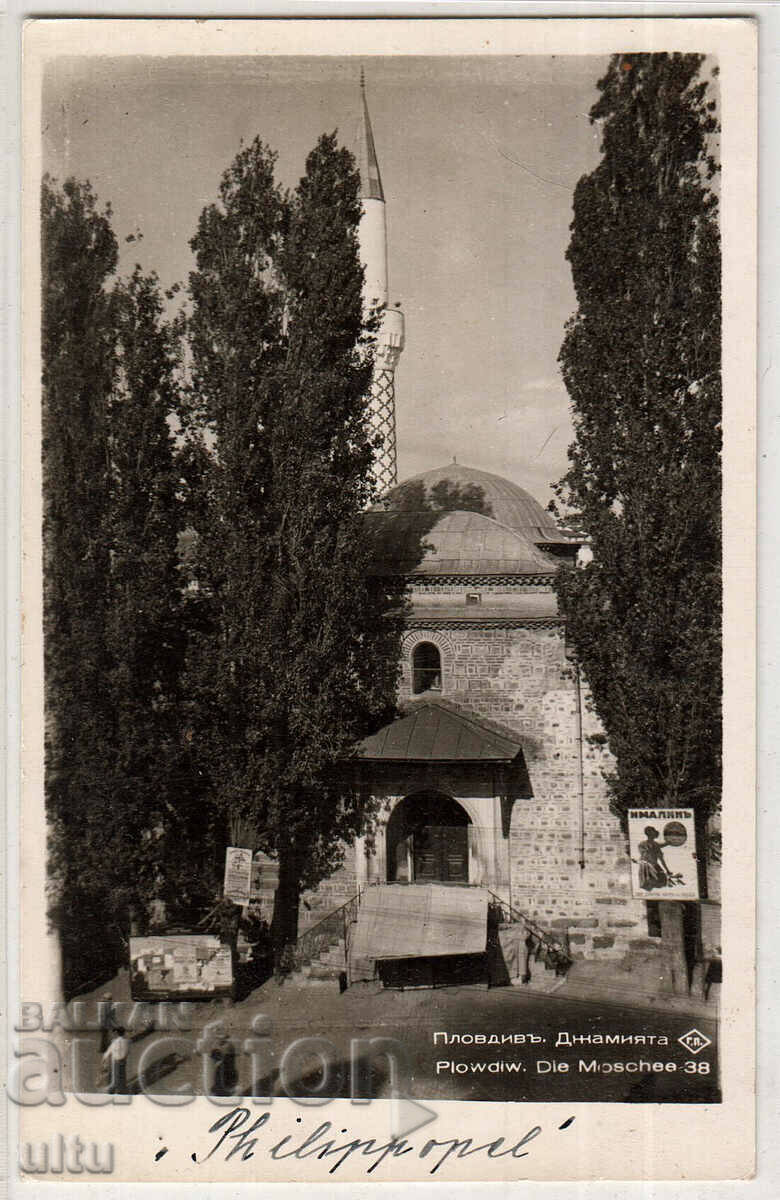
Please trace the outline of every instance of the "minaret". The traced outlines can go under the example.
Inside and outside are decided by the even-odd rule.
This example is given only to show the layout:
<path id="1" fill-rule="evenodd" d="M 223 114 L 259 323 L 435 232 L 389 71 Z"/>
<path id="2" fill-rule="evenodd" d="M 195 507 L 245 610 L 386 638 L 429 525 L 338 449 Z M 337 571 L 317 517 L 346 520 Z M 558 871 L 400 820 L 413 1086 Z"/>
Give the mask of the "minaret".
<path id="1" fill-rule="evenodd" d="M 386 207 L 366 98 L 364 72 L 360 69 L 361 115 L 356 157 L 361 180 L 362 215 L 358 231 L 360 254 L 365 273 L 364 290 L 364 304 L 366 312 L 378 307 L 383 310 L 381 326 L 377 336 L 374 369 L 370 393 L 369 420 L 372 433 L 381 435 L 383 445 L 375 452 L 374 473 L 380 492 L 384 493 L 397 483 L 394 374 L 404 346 L 404 316 L 397 307 L 388 308 Z"/>

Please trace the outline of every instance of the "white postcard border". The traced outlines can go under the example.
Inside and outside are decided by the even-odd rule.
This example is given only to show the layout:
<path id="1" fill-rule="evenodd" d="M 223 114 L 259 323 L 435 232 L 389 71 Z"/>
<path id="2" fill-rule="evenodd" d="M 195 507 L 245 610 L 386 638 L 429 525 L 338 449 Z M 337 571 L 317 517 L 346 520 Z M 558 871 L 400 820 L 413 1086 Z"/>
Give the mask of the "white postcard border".
<path id="1" fill-rule="evenodd" d="M 42 706 L 42 662 L 40 652 L 40 493 L 37 367 L 38 247 L 36 131 L 41 63 L 48 53 L 161 53 L 164 44 L 181 53 L 185 33 L 188 53 L 323 53 L 330 44 L 338 54 L 403 53 L 560 53 L 573 32 L 579 53 L 672 48 L 710 52 L 720 57 L 723 113 L 743 113 L 740 122 L 724 122 L 723 144 L 725 483 L 726 492 L 724 561 L 728 586 L 724 599 L 725 727 L 724 796 L 753 794 L 755 570 L 754 543 L 748 534 L 755 517 L 754 386 L 755 356 L 755 164 L 753 26 L 740 20 L 621 22 L 532 22 L 458 22 L 444 19 L 434 22 L 375 21 L 336 27 L 334 22 L 203 23 L 143 22 L 129 34 L 128 23 L 45 22 L 28 25 L 24 116 L 26 141 L 23 280 L 25 305 L 23 467 L 24 551 L 23 813 L 22 938 L 24 945 L 45 945 L 43 907 L 29 900 L 45 869 L 40 742 L 33 723 Z M 729 851 L 724 866 L 724 906 L 731 909 L 724 931 L 725 973 L 721 1025 L 724 1101 L 719 1106 L 525 1105 L 515 1106 L 542 1126 L 576 1111 L 576 1134 L 562 1166 L 562 1147 L 537 1150 L 522 1164 L 530 1179 L 743 1178 L 751 1169 L 750 1127 L 752 1106 L 753 890 L 744 883 L 753 877 L 753 807 L 749 802 L 736 814 L 729 803 L 723 818 Z M 517 1126 L 501 1105 L 449 1103 L 446 1123 L 475 1136 L 512 1135 Z M 123 1140 L 138 1148 L 121 1169 L 132 1179 L 149 1130 L 163 1110 L 145 1101 L 122 1112 Z M 61 1109 L 31 1109 L 21 1112 L 25 1138 L 41 1137 L 53 1121 L 59 1131 L 83 1127 L 84 1110 L 70 1103 Z M 165 1112 L 166 1137 L 173 1141 L 214 1119 L 209 1101 L 198 1100 L 187 1108 Z M 22 994 L 45 1003 L 52 981 L 39 954 L 24 955 Z M 107 1140 L 117 1119 L 114 1111 L 91 1109 L 88 1116 L 94 1140 Z M 485 1164 L 459 1163 L 457 1178 L 489 1179 Z M 419 1178 L 403 1161 L 394 1161 L 392 1179 Z M 176 1181 L 203 1181 L 203 1171 L 192 1166 L 175 1175 Z M 302 1163 L 299 1179 L 323 1177 Z M 329 1108 L 327 1119 L 341 1120 L 341 1102 Z M 354 1109 L 346 1105 L 343 1119 L 355 1130 Z M 145 1168 L 143 1178 L 159 1179 L 159 1172 Z"/>

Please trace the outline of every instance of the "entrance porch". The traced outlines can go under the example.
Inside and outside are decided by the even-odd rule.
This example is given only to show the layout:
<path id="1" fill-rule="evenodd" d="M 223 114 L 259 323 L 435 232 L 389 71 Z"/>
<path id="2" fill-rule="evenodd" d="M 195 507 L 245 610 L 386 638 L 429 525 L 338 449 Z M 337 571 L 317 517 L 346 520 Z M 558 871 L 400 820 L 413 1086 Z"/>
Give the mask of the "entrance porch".
<path id="1" fill-rule="evenodd" d="M 507 902 L 511 902 L 509 835 L 512 807 L 516 800 L 532 795 L 521 743 L 507 732 L 446 701 L 427 699 L 362 743 L 359 763 L 362 786 L 380 801 L 379 819 L 372 838 L 359 839 L 356 848 L 357 886 L 439 884 L 456 889 L 469 885 L 488 889 Z"/>

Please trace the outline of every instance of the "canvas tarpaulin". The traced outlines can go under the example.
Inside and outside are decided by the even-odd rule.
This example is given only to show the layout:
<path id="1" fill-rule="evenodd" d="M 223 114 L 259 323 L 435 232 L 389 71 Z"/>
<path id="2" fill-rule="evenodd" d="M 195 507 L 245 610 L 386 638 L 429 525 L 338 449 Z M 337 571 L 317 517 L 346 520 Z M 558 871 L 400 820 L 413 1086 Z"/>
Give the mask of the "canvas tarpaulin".
<path id="1" fill-rule="evenodd" d="M 368 888 L 362 897 L 351 947 L 351 956 L 357 959 L 380 960 L 485 953 L 487 937 L 487 890 L 476 887 L 456 887 L 433 883 L 424 885 L 380 885 Z"/>

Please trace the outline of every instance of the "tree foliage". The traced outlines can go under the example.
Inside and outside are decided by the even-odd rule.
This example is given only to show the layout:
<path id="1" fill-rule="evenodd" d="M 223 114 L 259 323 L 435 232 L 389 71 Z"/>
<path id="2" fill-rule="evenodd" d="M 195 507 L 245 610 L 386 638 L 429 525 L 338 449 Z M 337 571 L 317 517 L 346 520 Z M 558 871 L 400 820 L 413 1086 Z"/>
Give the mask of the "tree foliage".
<path id="1" fill-rule="evenodd" d="M 469 511 L 492 517 L 493 513 L 491 504 L 486 498 L 482 487 L 475 483 L 462 484 L 445 478 L 438 481 L 429 489 L 423 480 L 409 480 L 392 489 L 384 499 L 384 506 L 391 511 L 422 512 L 438 512 Z"/>
<path id="2" fill-rule="evenodd" d="M 99 913 L 106 894 L 98 894 L 94 845 L 101 831 L 100 811 L 110 811 L 112 780 L 105 778 L 99 751 L 110 716 L 107 655 L 103 633 L 107 609 L 108 548 L 103 541 L 103 518 L 108 502 L 108 469 L 104 444 L 108 405 L 113 379 L 114 303 L 107 286 L 117 263 L 117 246 L 110 222 L 110 209 L 100 211 L 90 187 L 68 179 L 61 192 L 47 179 L 42 190 L 42 429 L 44 588 L 44 654 L 46 697 L 46 792 L 50 829 L 51 898 L 56 922 L 62 931 L 66 988 L 78 978 L 79 971 L 102 967 L 102 958 L 81 955 L 78 943 L 83 932 L 94 947 Z M 116 943 L 117 931 L 107 928 L 103 943 Z"/>
<path id="3" fill-rule="evenodd" d="M 359 183 L 352 158 L 330 135 L 321 138 L 307 160 L 305 173 L 293 195 L 281 193 L 274 180 L 274 156 L 259 139 L 241 150 L 222 178 L 219 202 L 204 209 L 192 244 L 197 266 L 190 279 L 192 382 L 187 449 L 193 529 L 194 604 L 200 611 L 201 633 L 193 639 L 190 670 L 194 734 L 210 796 L 224 814 L 225 834 L 239 821 L 255 831 L 255 847 L 278 856 L 281 870 L 273 925 L 277 950 L 295 937 L 300 888 L 315 885 L 339 863 L 344 847 L 366 824 L 365 804 L 340 766 L 391 705 L 396 681 L 399 630 L 392 599 L 368 577 L 369 546 L 362 511 L 371 498 L 372 446 L 367 436 L 366 403 L 372 364 L 363 326 L 362 271 L 358 257 Z"/>
<path id="4" fill-rule="evenodd" d="M 179 408 L 180 321 L 168 321 L 158 278 L 136 266 L 129 278 L 114 285 L 116 371 L 109 409 L 110 498 L 105 518 L 105 537 L 110 553 L 109 604 L 105 629 L 117 773 L 111 830 L 115 838 L 117 859 L 126 864 L 129 901 L 141 911 L 154 900 L 162 900 L 171 919 L 186 911 L 188 897 L 198 897 L 202 867 L 204 815 L 194 786 L 190 747 L 181 740 L 181 676 L 187 633 L 183 618 L 178 541 L 183 518 L 177 460 L 171 423 Z"/>
<path id="5" fill-rule="evenodd" d="M 575 440 L 569 451 L 569 469 L 556 490 L 561 505 L 590 538 L 593 558 L 584 568 L 560 571 L 557 588 L 573 646 L 582 665 L 616 764 L 610 782 L 617 813 L 631 806 L 693 804 L 702 818 L 718 804 L 720 792 L 721 683 L 720 268 L 714 145 L 718 126 L 700 55 L 615 55 L 599 85 L 600 96 L 589 114 L 602 130 L 601 161 L 576 187 L 569 253 L 578 311 L 568 324 L 559 359 L 574 414 Z"/>
<path id="6" fill-rule="evenodd" d="M 157 280 L 136 269 L 128 281 L 115 280 L 118 253 L 109 208 L 101 209 L 89 185 L 69 179 L 60 187 L 47 177 L 42 188 L 42 267 L 44 639 L 46 702 L 46 792 L 49 821 L 52 913 L 62 938 L 67 991 L 121 962 L 130 908 L 159 892 L 165 844 L 184 845 L 177 773 L 182 765 L 176 747 L 177 662 L 182 651 L 176 616 L 180 588 L 176 552 L 176 480 L 168 415 L 176 404 L 177 332 L 166 324 Z"/>

